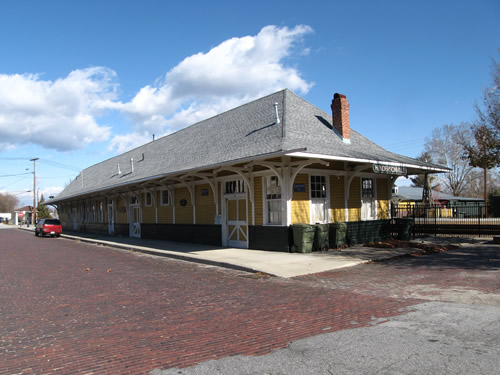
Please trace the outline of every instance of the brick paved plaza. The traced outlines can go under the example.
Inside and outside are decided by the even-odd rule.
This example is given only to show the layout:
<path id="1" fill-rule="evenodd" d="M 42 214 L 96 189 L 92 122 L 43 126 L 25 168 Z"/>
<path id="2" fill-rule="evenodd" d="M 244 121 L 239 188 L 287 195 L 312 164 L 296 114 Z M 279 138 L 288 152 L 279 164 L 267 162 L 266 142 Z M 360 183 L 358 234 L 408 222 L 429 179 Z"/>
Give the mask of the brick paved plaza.
<path id="1" fill-rule="evenodd" d="M 404 312 L 413 305 L 436 298 L 449 288 L 473 288 L 485 294 L 499 292 L 499 264 L 494 263 L 496 254 L 474 257 L 472 262 L 465 262 L 457 255 L 446 263 L 440 259 L 452 254 L 441 254 L 430 257 L 408 258 L 365 265 L 291 279 L 276 278 L 156 257 L 61 239 L 37 238 L 31 233 L 18 230 L 3 230 L 0 235 L 0 374 L 146 374 L 154 369 L 189 366 L 207 360 L 240 354 L 259 355 L 287 346 L 291 341 L 323 333 L 366 326 Z"/>

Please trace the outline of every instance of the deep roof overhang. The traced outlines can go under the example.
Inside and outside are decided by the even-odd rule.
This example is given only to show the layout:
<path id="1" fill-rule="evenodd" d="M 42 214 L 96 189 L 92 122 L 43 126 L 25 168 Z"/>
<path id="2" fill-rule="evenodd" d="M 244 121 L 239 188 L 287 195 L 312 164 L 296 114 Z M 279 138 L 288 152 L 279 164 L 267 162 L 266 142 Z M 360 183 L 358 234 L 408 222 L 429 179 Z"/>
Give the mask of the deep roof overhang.
<path id="1" fill-rule="evenodd" d="M 261 159 L 265 159 L 283 156 L 287 156 L 291 153 L 300 152 L 306 150 L 303 148 L 299 149 L 284 151 L 280 150 L 280 151 L 264 154 L 257 155 L 245 158 L 235 159 L 230 161 L 208 165 L 166 173 L 158 174 L 135 180 L 124 182 L 125 183 L 116 184 L 96 189 L 92 189 L 76 194 L 65 196 L 61 198 L 56 197 L 45 202 L 45 204 L 55 204 L 59 202 L 65 201 L 92 194 L 101 193 L 112 190 L 129 187 L 149 181 L 160 180 L 170 177 L 174 178 L 176 176 L 207 170 L 211 170 L 235 165 Z"/>
<path id="2" fill-rule="evenodd" d="M 383 164 L 395 166 L 401 166 L 418 170 L 424 172 L 442 173 L 446 173 L 450 171 L 450 169 L 445 167 L 439 167 L 430 165 L 426 166 L 420 166 L 415 164 L 400 162 L 394 162 L 382 160 L 357 158 L 337 156 L 328 155 L 311 153 L 306 152 L 302 151 L 295 151 L 287 154 L 287 156 L 301 157 L 310 158 L 320 158 L 325 160 L 340 161 L 345 161 L 355 163 Z"/>

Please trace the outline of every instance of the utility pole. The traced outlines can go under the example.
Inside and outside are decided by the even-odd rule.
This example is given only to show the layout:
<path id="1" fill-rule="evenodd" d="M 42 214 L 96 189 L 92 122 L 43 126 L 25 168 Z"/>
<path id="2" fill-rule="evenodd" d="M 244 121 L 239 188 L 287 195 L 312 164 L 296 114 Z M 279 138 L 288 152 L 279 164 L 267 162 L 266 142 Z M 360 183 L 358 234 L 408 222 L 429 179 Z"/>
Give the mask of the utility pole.
<path id="1" fill-rule="evenodd" d="M 32 220 L 32 224 L 35 225 L 36 223 L 36 214 L 37 210 L 36 203 L 36 194 L 37 196 L 36 189 L 36 161 L 40 159 L 38 158 L 32 158 L 34 159 L 30 159 L 30 161 L 33 161 L 33 173 L 34 177 L 33 182 L 33 205 Z"/>

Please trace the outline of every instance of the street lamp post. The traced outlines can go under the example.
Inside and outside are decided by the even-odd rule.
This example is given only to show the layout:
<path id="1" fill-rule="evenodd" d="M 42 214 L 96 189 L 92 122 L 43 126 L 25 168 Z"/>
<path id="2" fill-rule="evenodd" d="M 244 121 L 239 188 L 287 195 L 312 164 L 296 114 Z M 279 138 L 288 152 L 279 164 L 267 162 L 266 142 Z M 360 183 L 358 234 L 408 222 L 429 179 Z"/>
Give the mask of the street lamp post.
<path id="1" fill-rule="evenodd" d="M 30 159 L 30 161 L 33 161 L 33 173 L 34 177 L 33 182 L 33 205 L 32 220 L 32 224 L 35 225 L 36 221 L 36 214 L 37 210 L 36 205 L 37 201 L 36 203 L 36 190 L 36 161 L 40 159 L 38 158 L 32 158 L 34 159 Z"/>

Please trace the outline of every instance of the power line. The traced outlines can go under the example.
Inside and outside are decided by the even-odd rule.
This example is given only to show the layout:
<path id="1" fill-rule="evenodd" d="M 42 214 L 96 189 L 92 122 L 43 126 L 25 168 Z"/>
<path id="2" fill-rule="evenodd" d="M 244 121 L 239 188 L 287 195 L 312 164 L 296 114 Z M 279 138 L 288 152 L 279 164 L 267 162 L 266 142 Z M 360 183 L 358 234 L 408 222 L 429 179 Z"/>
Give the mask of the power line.
<path id="1" fill-rule="evenodd" d="M 57 162 L 56 162 L 49 160 L 44 159 L 40 159 L 40 161 L 41 163 L 57 167 L 65 169 L 67 169 L 80 172 L 81 170 L 81 168 L 76 168 L 78 167 L 71 166 Z"/>
<path id="2" fill-rule="evenodd" d="M 0 187 L 0 189 L 4 189 L 5 188 L 13 185 L 25 179 L 27 177 L 22 177 L 22 178 L 14 182 L 4 186 Z"/>
<path id="3" fill-rule="evenodd" d="M 0 157 L 0 160 L 26 160 L 28 161 L 32 158 L 26 157 L 22 158 L 18 157 Z"/>
<path id="4" fill-rule="evenodd" d="M 23 175 L 32 174 L 32 172 L 26 172 L 24 173 L 15 174 L 7 175 L 0 175 L 0 177 L 11 177 Z"/>
<path id="5" fill-rule="evenodd" d="M 391 143 L 383 143 L 382 146 L 386 148 L 397 146 L 402 146 L 416 144 L 423 143 L 425 140 L 425 138 L 418 138 L 416 139 L 408 140 Z"/>
<path id="6" fill-rule="evenodd" d="M 48 176 L 50 177 L 43 176 L 39 176 L 38 178 L 39 180 L 52 179 L 63 178 L 74 177 L 74 175 L 66 175 L 64 176 Z"/>

